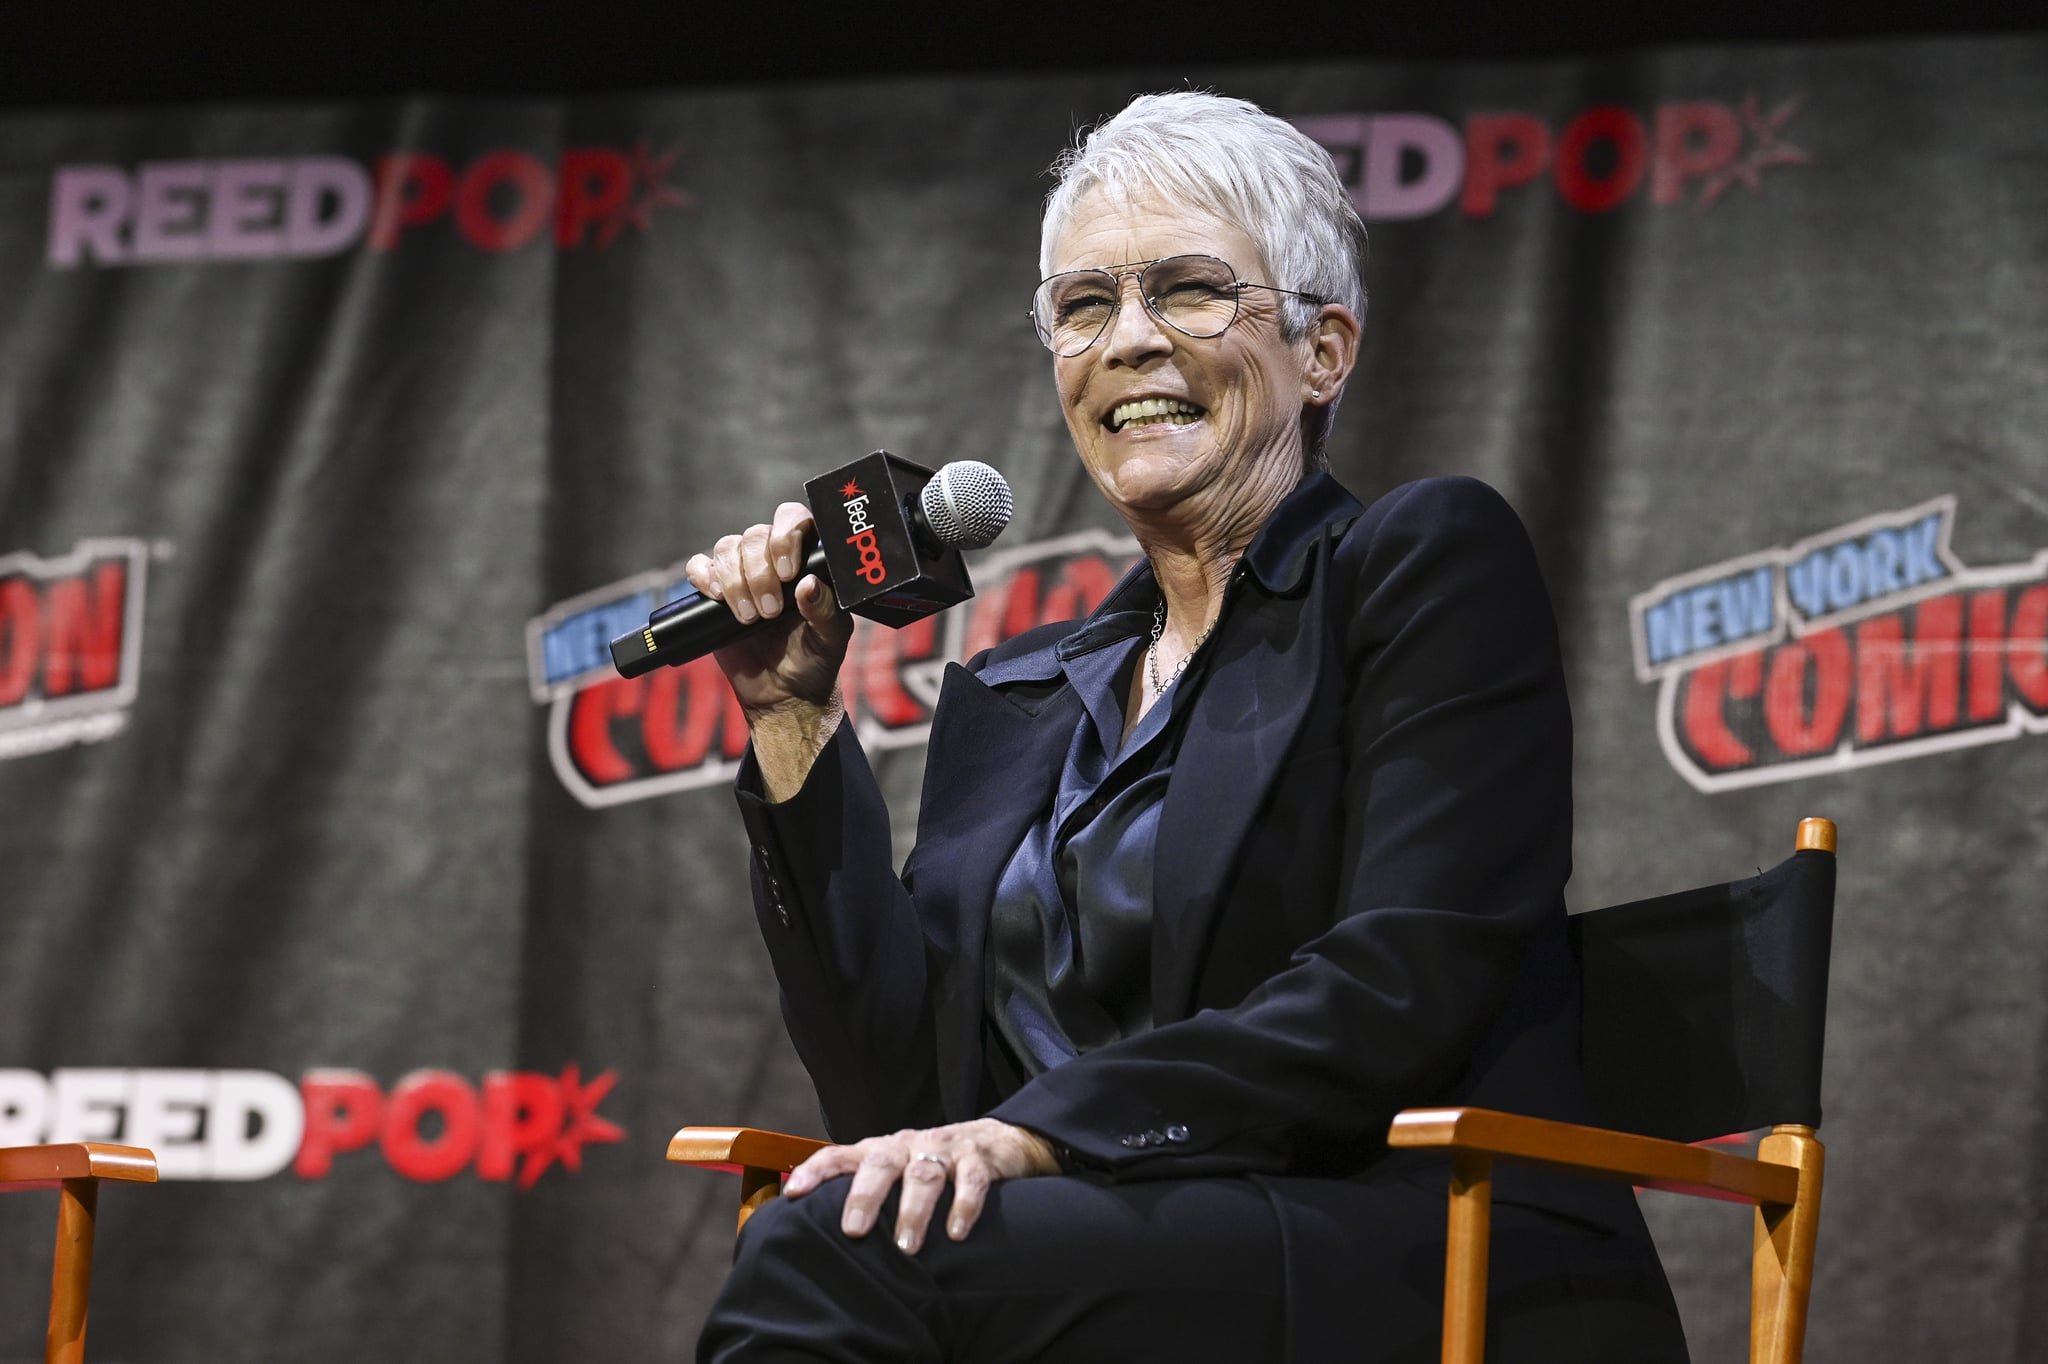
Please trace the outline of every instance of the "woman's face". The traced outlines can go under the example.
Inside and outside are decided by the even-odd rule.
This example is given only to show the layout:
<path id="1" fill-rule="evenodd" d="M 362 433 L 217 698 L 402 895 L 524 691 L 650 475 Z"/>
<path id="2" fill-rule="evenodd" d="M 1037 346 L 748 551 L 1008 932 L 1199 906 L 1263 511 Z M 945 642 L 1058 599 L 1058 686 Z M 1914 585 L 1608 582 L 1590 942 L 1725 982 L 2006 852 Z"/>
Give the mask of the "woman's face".
<path id="1" fill-rule="evenodd" d="M 1259 472 L 1293 477 L 1303 465 L 1300 422 L 1313 343 L 1282 340 L 1278 295 L 1265 290 L 1245 290 L 1236 320 L 1217 337 L 1196 340 L 1164 324 L 1140 303 L 1135 275 L 1121 279 L 1121 302 L 1104 333 L 1082 354 L 1054 359 L 1057 388 L 1074 444 L 1095 481 L 1120 511 L 1157 512 L 1202 491 Z M 1123 267 L 1174 255 L 1203 253 L 1227 262 L 1241 279 L 1272 284 L 1250 238 L 1231 226 L 1149 196 L 1115 201 L 1099 191 L 1084 198 L 1054 245 L 1054 271 Z M 1145 399 L 1178 400 L 1196 409 L 1148 421 L 1130 421 L 1129 405 Z"/>

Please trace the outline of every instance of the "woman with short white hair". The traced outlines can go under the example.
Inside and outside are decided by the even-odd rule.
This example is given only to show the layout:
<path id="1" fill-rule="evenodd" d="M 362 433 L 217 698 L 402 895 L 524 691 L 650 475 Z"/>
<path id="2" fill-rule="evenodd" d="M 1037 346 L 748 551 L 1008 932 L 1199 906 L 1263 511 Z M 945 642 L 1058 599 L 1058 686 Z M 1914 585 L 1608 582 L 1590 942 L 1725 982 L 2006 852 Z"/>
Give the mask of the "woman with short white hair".
<path id="1" fill-rule="evenodd" d="M 1138 98 L 1059 161 L 1030 310 L 1079 459 L 1140 544 L 1144 558 L 1088 619 L 1035 629 L 949 672 L 932 728 L 918 843 L 899 876 L 890 865 L 887 814 L 835 688 L 853 623 L 811 577 L 782 611 L 810 516 L 795 502 L 689 562 L 690 580 L 746 620 L 783 619 L 718 655 L 753 729 L 738 796 L 755 851 L 757 900 L 793 1040 L 814 1079 L 832 1138 L 751 1221 L 698 1349 L 702 1360 L 1435 1359 L 1441 1313 L 1446 1170 L 1440 1158 L 1388 1151 L 1386 1125 L 1400 1108 L 1464 1103 L 1585 1121 L 1562 891 L 1570 861 L 1570 721 L 1552 615 L 1526 534 L 1501 498 L 1471 479 L 1426 479 L 1362 506 L 1324 472 L 1323 442 L 1359 351 L 1364 230 L 1326 152 L 1288 124 L 1238 100 L 1188 92 Z M 1684 1359 L 1668 1288 L 1628 1190 L 1505 1168 L 1496 1177 L 1489 1325 L 1495 1361 Z"/>

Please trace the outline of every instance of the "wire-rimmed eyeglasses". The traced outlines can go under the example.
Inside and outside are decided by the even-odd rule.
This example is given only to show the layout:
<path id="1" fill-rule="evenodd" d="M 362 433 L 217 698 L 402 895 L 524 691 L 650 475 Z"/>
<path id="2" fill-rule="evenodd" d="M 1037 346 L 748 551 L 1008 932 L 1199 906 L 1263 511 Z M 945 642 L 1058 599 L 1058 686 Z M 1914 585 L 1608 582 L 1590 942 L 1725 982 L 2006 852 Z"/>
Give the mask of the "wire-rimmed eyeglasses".
<path id="1" fill-rule="evenodd" d="M 1112 267 L 1061 272 L 1042 281 L 1034 294 L 1030 316 L 1039 339 L 1059 357 L 1082 354 L 1105 332 L 1121 301 L 1123 279 L 1135 275 L 1142 304 L 1159 321 L 1193 339 L 1207 339 L 1221 335 L 1238 317 L 1244 290 L 1261 289 L 1302 299 L 1318 306 L 1329 301 L 1313 294 L 1238 279 L 1232 266 L 1213 256 L 1190 253 Z"/>

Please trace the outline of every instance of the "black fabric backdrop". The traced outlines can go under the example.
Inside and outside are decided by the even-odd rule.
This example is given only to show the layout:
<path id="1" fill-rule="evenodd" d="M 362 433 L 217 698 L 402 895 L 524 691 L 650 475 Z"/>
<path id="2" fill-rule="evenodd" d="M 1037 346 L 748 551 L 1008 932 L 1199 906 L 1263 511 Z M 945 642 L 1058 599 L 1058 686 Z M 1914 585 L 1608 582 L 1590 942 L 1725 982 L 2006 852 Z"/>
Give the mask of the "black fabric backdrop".
<path id="1" fill-rule="evenodd" d="M 1424 474 L 1470 472 L 1499 486 L 1530 524 L 1563 622 L 1578 718 L 1578 906 L 1732 877 L 1783 856 L 1798 815 L 1824 812 L 1844 829 L 1826 1090 L 1830 1165 L 1809 1359 L 2032 1360 L 2048 1350 L 2048 991 L 2046 742 L 2048 569 L 2048 43 L 2016 39 L 1825 48 L 1693 50 L 1549 65 L 1290 67 L 541 101 L 440 101 L 0 118 L 0 1140 L 149 1138 L 185 1178 L 105 1194 L 91 1351 L 101 1361 L 642 1358 L 683 1354 L 729 1255 L 730 1181 L 664 1166 L 665 1137 L 685 1121 L 817 1128 L 750 921 L 724 711 L 698 671 L 635 688 L 605 681 L 589 643 L 666 589 L 684 555 L 865 450 L 994 462 L 1017 486 L 1018 522 L 979 566 L 980 599 L 916 634 L 866 631 L 849 680 L 907 841 L 934 660 L 1089 603 L 1130 551 L 1074 466 L 1023 304 L 1033 283 L 1042 169 L 1076 127 L 1159 85 L 1206 83 L 1307 121 L 1357 176 L 1374 231 L 1366 353 L 1332 440 L 1337 473 L 1364 496 Z M 1702 1360 L 1741 1350 L 1748 1220 L 1738 1208 L 1645 1199 Z M 38 1358 L 51 1213 L 47 1195 L 0 1200 L 0 1360 Z"/>

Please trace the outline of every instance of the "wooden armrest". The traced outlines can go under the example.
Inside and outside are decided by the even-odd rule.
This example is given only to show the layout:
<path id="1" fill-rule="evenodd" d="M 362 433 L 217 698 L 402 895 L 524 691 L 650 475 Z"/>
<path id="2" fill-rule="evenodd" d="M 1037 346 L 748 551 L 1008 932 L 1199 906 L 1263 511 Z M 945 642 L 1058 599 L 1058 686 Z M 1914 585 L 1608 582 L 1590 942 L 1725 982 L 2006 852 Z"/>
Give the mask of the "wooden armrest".
<path id="1" fill-rule="evenodd" d="M 1750 1204 L 1791 1205 L 1798 1195 L 1799 1171 L 1794 1167 L 1677 1142 L 1478 1108 L 1408 1110 L 1395 1116 L 1387 1143 L 1398 1148 L 1435 1148 L 1483 1153 L 1543 1167 L 1626 1181 L 1643 1187 Z"/>
<path id="2" fill-rule="evenodd" d="M 769 1170 L 787 1173 L 830 1142 L 750 1128 L 692 1126 L 679 1130 L 668 1145 L 668 1161 L 738 1172 L 747 1169 Z"/>
<path id="3" fill-rule="evenodd" d="M 143 1182 L 158 1182 L 158 1168 L 153 1152 L 144 1148 L 98 1143 L 64 1143 L 21 1147 L 0 1147 L 0 1190 L 46 1188 L 66 1179 L 90 1178 Z"/>
<path id="4" fill-rule="evenodd" d="M 686 1127 L 677 1132 L 668 1146 L 668 1161 L 724 1171 L 741 1175 L 738 1227 L 743 1228 L 753 1213 L 779 1196 L 782 1177 L 830 1142 L 749 1128 L 719 1127 Z"/>

